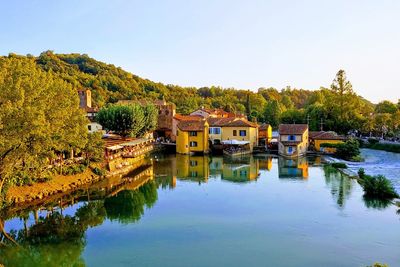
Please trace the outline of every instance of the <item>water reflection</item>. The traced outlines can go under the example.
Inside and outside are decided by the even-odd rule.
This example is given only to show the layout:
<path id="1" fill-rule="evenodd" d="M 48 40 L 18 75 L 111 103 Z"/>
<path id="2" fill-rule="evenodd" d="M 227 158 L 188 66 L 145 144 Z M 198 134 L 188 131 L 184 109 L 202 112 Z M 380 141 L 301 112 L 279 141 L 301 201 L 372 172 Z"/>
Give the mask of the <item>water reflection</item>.
<path id="1" fill-rule="evenodd" d="M 303 179 L 307 179 L 309 175 L 308 172 L 308 161 L 306 157 L 290 159 L 280 157 L 278 161 L 279 169 L 279 178 L 292 178 L 296 179 L 299 178 Z"/>
<path id="2" fill-rule="evenodd" d="M 330 187 L 331 193 L 336 202 L 338 206 L 338 207 L 342 209 L 345 205 L 346 200 L 350 197 L 350 194 L 352 191 L 354 181 L 344 175 L 335 169 L 328 165 L 327 164 L 324 168 L 325 180 L 326 184 Z"/>

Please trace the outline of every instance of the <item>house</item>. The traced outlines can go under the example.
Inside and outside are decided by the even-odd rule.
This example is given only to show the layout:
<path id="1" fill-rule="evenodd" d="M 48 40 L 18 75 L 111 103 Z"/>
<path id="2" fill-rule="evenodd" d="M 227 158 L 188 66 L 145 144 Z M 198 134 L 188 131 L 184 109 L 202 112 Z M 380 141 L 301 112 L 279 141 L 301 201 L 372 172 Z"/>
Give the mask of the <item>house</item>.
<path id="1" fill-rule="evenodd" d="M 268 145 L 271 142 L 272 138 L 272 128 L 269 124 L 265 124 L 265 123 L 258 127 L 258 143 L 260 146 L 264 146 Z"/>
<path id="2" fill-rule="evenodd" d="M 195 120 L 193 121 L 183 121 L 179 122 L 177 126 L 176 147 L 176 152 L 181 154 L 185 154 L 200 153 L 204 154 L 209 152 L 209 145 L 208 136 L 209 126 L 206 120 Z"/>
<path id="3" fill-rule="evenodd" d="M 280 124 L 279 127 L 279 138 L 278 151 L 280 155 L 287 157 L 296 157 L 305 155 L 308 149 L 309 142 L 308 137 L 308 124 Z"/>
<path id="4" fill-rule="evenodd" d="M 199 121 L 203 120 L 203 117 L 194 115 L 187 115 L 175 114 L 172 121 L 172 128 L 171 141 L 175 142 L 176 140 L 177 133 L 178 129 L 177 125 L 182 121 Z"/>
<path id="5" fill-rule="evenodd" d="M 283 158 L 279 158 L 278 161 L 278 174 L 279 178 L 289 178 L 293 179 L 296 178 L 307 179 L 309 175 L 308 170 L 308 162 L 306 158 L 305 157 L 302 157 L 293 159 Z"/>
<path id="6" fill-rule="evenodd" d="M 309 139 L 310 147 L 311 147 L 316 151 L 331 154 L 336 152 L 336 148 L 322 145 L 323 144 L 329 144 L 334 145 L 342 143 L 346 140 L 346 137 L 337 135 L 335 132 L 317 131 L 310 131 L 309 135 Z"/>
<path id="7" fill-rule="evenodd" d="M 222 130 L 224 126 L 231 122 L 232 122 L 238 118 L 231 117 L 229 118 L 218 118 L 210 117 L 206 120 L 209 124 L 209 138 L 210 142 L 214 145 L 218 145 L 221 144 L 222 138 Z"/>
<path id="8" fill-rule="evenodd" d="M 91 91 L 89 90 L 80 89 L 78 92 L 79 100 L 79 104 L 80 108 L 84 110 L 89 121 L 87 125 L 88 133 L 92 133 L 103 130 L 102 126 L 98 123 L 95 120 L 96 114 L 97 116 L 98 108 L 96 107 L 92 107 Z"/>
<path id="9" fill-rule="evenodd" d="M 237 118 L 237 119 L 230 121 L 226 123 L 222 126 L 222 141 L 234 140 L 241 141 L 246 141 L 249 145 L 250 151 L 253 151 L 253 146 L 257 146 L 258 136 L 258 126 L 256 123 L 250 122 L 246 120 L 241 118 Z"/>

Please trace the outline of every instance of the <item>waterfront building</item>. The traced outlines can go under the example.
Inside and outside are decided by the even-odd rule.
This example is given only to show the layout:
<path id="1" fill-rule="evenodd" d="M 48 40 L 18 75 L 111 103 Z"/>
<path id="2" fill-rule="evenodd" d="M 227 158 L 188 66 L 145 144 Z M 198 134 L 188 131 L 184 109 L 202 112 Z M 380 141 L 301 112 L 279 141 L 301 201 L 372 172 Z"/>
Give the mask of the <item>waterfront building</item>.
<path id="1" fill-rule="evenodd" d="M 309 142 L 308 137 L 308 124 L 280 124 L 279 127 L 279 138 L 278 151 L 280 155 L 287 157 L 296 157 L 305 155 L 308 149 Z"/>
<path id="2" fill-rule="evenodd" d="M 191 121 L 183 121 L 179 122 L 177 126 L 176 147 L 176 152 L 181 154 L 202 153 L 204 154 L 209 152 L 209 142 L 208 137 L 209 125 L 206 120 L 195 120 Z"/>
<path id="3" fill-rule="evenodd" d="M 336 152 L 336 148 L 334 147 L 325 147 L 321 144 L 331 144 L 336 145 L 342 143 L 346 140 L 346 137 L 337 135 L 335 132 L 317 131 L 310 131 L 309 136 L 310 147 L 312 147 L 315 151 L 330 154 L 332 154 Z"/>
<path id="4" fill-rule="evenodd" d="M 272 138 L 272 129 L 271 125 L 265 123 L 261 125 L 260 125 L 258 129 L 258 145 L 262 146 L 266 146 L 271 142 Z"/>

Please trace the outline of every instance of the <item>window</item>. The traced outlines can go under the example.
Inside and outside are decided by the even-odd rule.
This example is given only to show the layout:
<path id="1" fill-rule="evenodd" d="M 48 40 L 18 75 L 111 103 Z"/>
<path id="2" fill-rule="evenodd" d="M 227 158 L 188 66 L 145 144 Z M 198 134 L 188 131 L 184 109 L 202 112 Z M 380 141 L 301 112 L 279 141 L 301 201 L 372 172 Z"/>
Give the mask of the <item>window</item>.
<path id="1" fill-rule="evenodd" d="M 190 162 L 190 166 L 197 166 L 198 164 L 199 163 L 195 160 L 191 160 Z"/>
<path id="2" fill-rule="evenodd" d="M 288 153 L 293 153 L 293 148 L 294 147 L 290 146 L 288 148 Z"/>
<path id="3" fill-rule="evenodd" d="M 296 139 L 295 135 L 290 135 L 288 138 L 289 141 L 295 141 Z"/>
<path id="4" fill-rule="evenodd" d="M 246 136 L 246 130 L 240 130 L 239 132 L 239 136 Z"/>
<path id="5" fill-rule="evenodd" d="M 197 147 L 197 142 L 193 141 L 190 142 L 190 147 Z"/>
<path id="6" fill-rule="evenodd" d="M 197 136 L 197 132 L 195 131 L 190 131 L 189 134 L 191 136 Z"/>
<path id="7" fill-rule="evenodd" d="M 88 125 L 88 130 L 91 131 L 92 129 L 91 125 Z"/>
<path id="8" fill-rule="evenodd" d="M 191 171 L 190 173 L 190 177 L 197 177 L 198 176 L 198 172 L 196 171 Z"/>
<path id="9" fill-rule="evenodd" d="M 233 136 L 237 136 L 237 130 L 233 130 Z"/>
<path id="10" fill-rule="evenodd" d="M 212 127 L 210 128 L 209 129 L 209 134 L 220 134 L 221 133 L 221 129 L 218 127 Z"/>

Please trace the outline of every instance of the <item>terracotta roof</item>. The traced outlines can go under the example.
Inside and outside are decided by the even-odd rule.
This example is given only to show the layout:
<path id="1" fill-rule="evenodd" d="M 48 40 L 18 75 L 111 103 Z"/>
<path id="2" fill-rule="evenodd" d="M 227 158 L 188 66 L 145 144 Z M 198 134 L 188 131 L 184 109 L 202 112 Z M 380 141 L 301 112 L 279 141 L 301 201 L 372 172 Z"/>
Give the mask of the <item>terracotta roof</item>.
<path id="1" fill-rule="evenodd" d="M 259 130 L 266 130 L 271 126 L 268 124 L 264 124 L 266 123 L 262 124 L 259 128 Z"/>
<path id="2" fill-rule="evenodd" d="M 337 135 L 335 132 L 316 131 L 315 131 L 311 131 L 309 134 L 309 138 L 311 139 L 328 140 L 345 140 L 346 138 L 347 137 Z"/>
<path id="3" fill-rule="evenodd" d="M 259 126 L 255 123 L 251 122 L 244 119 L 238 119 L 223 125 L 226 127 L 251 127 L 256 128 Z"/>
<path id="4" fill-rule="evenodd" d="M 223 118 L 211 118 L 211 117 L 207 119 L 208 122 L 211 127 L 219 126 L 221 127 L 232 121 L 236 120 L 237 119 L 233 117 Z"/>
<path id="5" fill-rule="evenodd" d="M 203 119 L 203 117 L 196 115 L 189 115 L 175 114 L 174 119 L 178 120 L 179 121 L 195 121 L 199 120 L 199 121 Z"/>
<path id="6" fill-rule="evenodd" d="M 306 124 L 280 124 L 279 127 L 279 134 L 285 134 L 283 135 L 294 134 L 303 134 L 307 129 L 308 131 L 308 125 Z"/>
<path id="7" fill-rule="evenodd" d="M 230 113 L 228 112 L 227 112 L 222 109 L 216 109 L 202 108 L 201 110 L 210 114 L 222 115 L 226 114 L 227 115 Z"/>
<path id="8" fill-rule="evenodd" d="M 185 131 L 204 131 L 205 121 L 180 121 L 177 126 L 180 130 Z"/>

